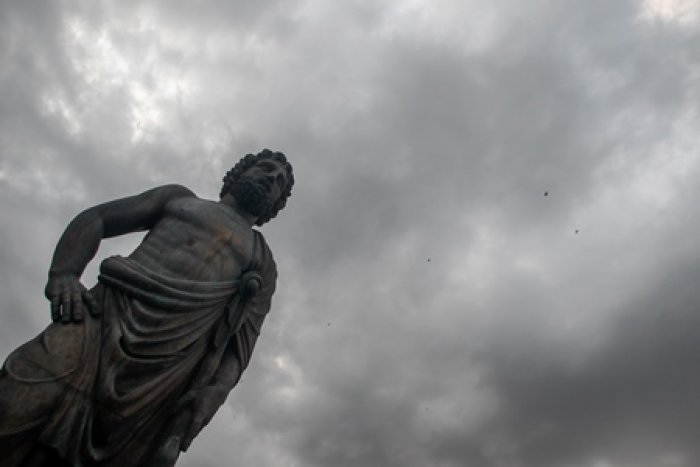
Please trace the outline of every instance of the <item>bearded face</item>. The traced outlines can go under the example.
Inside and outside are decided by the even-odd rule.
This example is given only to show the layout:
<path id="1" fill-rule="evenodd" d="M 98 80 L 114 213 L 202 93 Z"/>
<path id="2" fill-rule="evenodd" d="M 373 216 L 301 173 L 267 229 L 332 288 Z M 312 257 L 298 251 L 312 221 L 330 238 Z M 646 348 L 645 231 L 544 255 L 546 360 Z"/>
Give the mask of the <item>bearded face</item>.
<path id="1" fill-rule="evenodd" d="M 230 192 L 235 198 L 237 203 L 241 208 L 259 218 L 264 218 L 270 216 L 273 210 L 273 202 L 270 198 L 266 189 L 257 182 L 248 178 L 243 176 L 232 185 Z"/>

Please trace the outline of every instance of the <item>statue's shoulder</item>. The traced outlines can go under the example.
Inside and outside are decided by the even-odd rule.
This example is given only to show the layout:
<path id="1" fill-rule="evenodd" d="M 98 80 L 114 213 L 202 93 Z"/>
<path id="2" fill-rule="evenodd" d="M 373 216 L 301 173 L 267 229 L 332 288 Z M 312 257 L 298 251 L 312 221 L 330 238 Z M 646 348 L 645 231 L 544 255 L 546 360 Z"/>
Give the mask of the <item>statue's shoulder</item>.
<path id="1" fill-rule="evenodd" d="M 152 190 L 154 197 L 158 199 L 158 204 L 164 206 L 166 211 L 170 211 L 175 206 L 181 206 L 185 203 L 189 203 L 203 201 L 195 193 L 185 186 L 177 184 L 170 184 L 157 187 Z"/>
<path id="2" fill-rule="evenodd" d="M 180 198 L 198 198 L 196 194 L 191 190 L 183 185 L 177 184 L 166 184 L 153 189 L 154 192 L 168 200 Z"/>

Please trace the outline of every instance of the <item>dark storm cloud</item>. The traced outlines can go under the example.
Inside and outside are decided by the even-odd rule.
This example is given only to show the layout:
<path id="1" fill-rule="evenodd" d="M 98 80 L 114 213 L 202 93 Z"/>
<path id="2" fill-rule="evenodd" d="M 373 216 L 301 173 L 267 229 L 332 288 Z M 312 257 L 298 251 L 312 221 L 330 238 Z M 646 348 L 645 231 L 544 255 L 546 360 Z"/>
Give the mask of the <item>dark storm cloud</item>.
<path id="1" fill-rule="evenodd" d="M 643 466 L 637 445 L 657 438 L 645 451 L 649 464 L 680 461 L 689 466 L 695 454 L 691 444 L 664 442 L 659 427 L 646 423 L 638 413 L 646 402 L 664 408 L 664 390 L 656 391 L 655 367 L 636 362 L 634 347 L 623 323 L 613 335 L 621 347 L 587 362 L 584 370 L 570 370 L 578 346 L 554 345 L 542 325 L 541 309 L 556 311 L 562 292 L 523 276 L 503 274 L 498 288 L 507 294 L 488 303 L 490 311 L 504 317 L 488 336 L 493 342 L 467 345 L 438 328 L 426 328 L 422 334 L 405 329 L 402 317 L 419 327 L 441 310 L 439 299 L 444 290 L 422 281 L 425 273 L 384 260 L 393 243 L 414 235 L 422 239 L 404 253 L 413 257 L 450 256 L 444 247 L 470 245 L 462 230 L 441 235 L 439 245 L 425 241 L 432 233 L 448 230 L 456 217 L 480 213 L 471 206 L 495 211 L 517 246 L 520 237 L 559 225 L 586 198 L 595 197 L 601 165 L 621 146 L 640 149 L 646 141 L 658 139 L 684 110 L 693 66 L 683 50 L 666 59 L 671 69 L 644 66 L 657 56 L 689 41 L 672 28 L 665 33 L 638 24 L 631 2 L 617 16 L 574 4 L 575 14 L 552 26 L 556 29 L 524 41 L 531 29 L 513 31 L 508 42 L 485 57 L 471 57 L 395 43 L 382 54 L 390 59 L 371 106 L 349 131 L 348 146 L 339 145 L 335 161 L 372 168 L 359 179 L 348 169 L 335 185 L 335 203 L 318 198 L 308 222 L 328 234 L 319 241 L 313 235 L 294 244 L 304 251 L 305 262 L 323 273 L 343 269 L 356 294 L 327 287 L 328 305 L 314 301 L 310 309 L 326 309 L 335 322 L 334 304 L 367 324 L 360 335 L 331 338 L 342 348 L 352 348 L 351 357 L 363 377 L 353 392 L 352 363 L 334 358 L 318 371 L 330 381 L 337 377 L 341 382 L 324 390 L 338 399 L 326 410 L 307 410 L 326 415 L 305 425 L 309 433 L 298 449 L 312 465 L 404 465 L 405 438 L 418 443 L 424 456 L 456 465 L 581 465 L 606 460 Z M 455 384 L 439 371 L 441 362 L 451 373 L 461 368 L 444 355 L 469 355 L 477 344 L 487 356 L 477 362 L 488 375 L 482 386 L 494 391 L 499 413 L 472 436 L 465 424 L 458 423 L 432 443 L 422 439 L 407 421 L 420 398 L 417 391 L 391 391 L 402 383 L 395 368 L 404 364 L 423 378 Z M 403 283 L 404 306 L 390 306 L 402 298 L 383 299 L 378 291 L 388 280 Z M 362 143 L 363 127 L 375 125 L 383 121 L 385 139 Z M 620 115 L 637 112 L 625 127 L 611 128 Z M 457 405 L 467 405 L 467 397 L 434 390 L 432 396 L 458 397 Z M 406 291 L 424 285 L 431 299 L 415 297 Z M 381 425 L 384 420 L 399 420 L 400 435 Z M 549 206 L 542 208 L 544 187 L 555 193 Z M 392 317 L 385 324 L 370 312 L 378 308 Z M 612 293 L 605 286 L 597 292 L 582 282 L 583 294 Z M 420 346 L 420 337 L 440 343 L 429 349 Z M 357 265 L 350 257 L 358 255 L 376 259 Z M 632 374 L 615 372 L 626 364 L 637 365 Z M 301 354 L 297 359 L 313 368 L 313 357 Z M 615 38 L 615 31 L 629 27 L 629 37 Z M 333 221 L 336 212 L 353 213 L 348 219 Z M 646 384 L 641 397 L 633 395 L 641 379 Z M 591 303 L 569 305 L 584 314 Z M 599 73 L 607 73 L 601 84 L 589 79 Z M 384 389 L 393 396 L 386 400 L 374 395 Z M 581 280 L 605 273 L 593 268 Z M 398 135 L 416 135 L 406 145 Z M 615 403 L 628 392 L 631 401 Z M 671 412 L 688 404 L 682 398 Z M 607 395 L 608 384 L 619 386 Z M 595 410 L 598 394 L 602 410 Z M 387 271 L 380 264 L 396 265 Z"/>
<path id="2" fill-rule="evenodd" d="M 672 456 L 682 460 L 676 465 L 692 465 L 699 453 L 693 438 L 698 429 L 699 407 L 695 400 L 700 384 L 696 369 L 698 351 L 697 326 L 700 298 L 697 293 L 698 263 L 695 257 L 692 262 L 677 265 L 651 289 L 630 301 L 621 313 L 607 342 L 585 364 L 573 366 L 561 362 L 555 350 L 535 363 L 519 354 L 504 355 L 493 347 L 487 358 L 505 407 L 494 425 L 504 438 L 512 442 L 520 458 L 528 461 L 522 465 L 563 465 L 574 459 L 600 458 L 617 465 L 662 465 L 662 458 Z"/>
<path id="3" fill-rule="evenodd" d="M 691 237 L 698 226 L 696 140 L 690 132 L 697 122 L 697 28 L 640 17 L 640 1 L 444 2 L 356 2 L 333 5 L 322 2 L 158 2 L 3 4 L 0 134 L 2 213 L 14 223 L 3 228 L 1 290 L 6 308 L 0 333 L 3 355 L 39 329 L 47 315 L 41 293 L 52 246 L 69 218 L 88 205 L 168 182 L 184 183 L 204 197 L 216 197 L 221 176 L 240 155 L 268 147 L 286 152 L 295 166 L 297 183 L 287 208 L 264 229 L 280 268 L 279 290 L 251 365 L 222 412 L 182 459 L 182 465 L 214 465 L 238 455 L 242 465 L 450 465 L 492 466 L 693 465 L 698 463 L 694 363 L 698 250 Z M 126 253 L 139 238 L 106 242 L 100 254 Z M 96 274 L 92 265 L 84 279 L 91 284 Z"/>
<path id="4" fill-rule="evenodd" d="M 626 134 L 635 127 L 611 128 L 619 115 L 628 112 L 650 113 L 652 131 L 664 132 L 685 101 L 681 99 L 691 69 L 683 51 L 666 59 L 675 69 L 650 68 L 644 73 L 634 73 L 634 69 L 678 45 L 678 39 L 672 32 L 666 38 L 636 25 L 632 9 L 624 12 L 628 17 L 608 19 L 609 12 L 588 11 L 589 6 L 571 5 L 577 13 L 543 29 L 535 18 L 521 28 L 515 27 L 504 41 L 481 57 L 431 45 L 402 42 L 379 43 L 376 53 L 382 57 L 382 67 L 374 73 L 370 100 L 330 142 L 320 141 L 320 156 L 333 162 L 320 161 L 324 188 L 334 172 L 347 174 L 333 183 L 337 203 L 329 204 L 322 198 L 299 201 L 314 206 L 313 211 L 329 240 L 343 241 L 356 235 L 346 224 L 333 222 L 333 212 L 356 212 L 365 219 L 355 225 L 356 229 L 374 228 L 380 223 L 392 229 L 387 235 L 425 224 L 449 225 L 456 216 L 469 217 L 472 205 L 502 211 L 508 220 L 507 228 L 528 229 L 553 216 L 565 215 L 597 186 L 592 181 L 601 163 L 624 141 L 647 137 L 647 126 L 642 137 Z M 591 75 L 606 72 L 620 83 L 612 90 L 599 94 L 589 80 Z M 672 99 L 657 103 L 654 87 L 680 90 Z M 617 43 L 610 37 L 618 28 L 636 30 L 636 34 Z M 545 207 L 548 215 L 543 217 L 540 195 L 546 188 L 556 193 Z M 384 206 L 393 206 L 393 213 L 376 212 Z M 334 251 L 354 253 L 351 248 L 327 248 Z M 356 181 L 352 174 L 359 171 L 365 180 Z M 372 180 L 377 181 L 375 191 L 367 187 Z M 308 238 L 309 245 L 319 246 Z"/>

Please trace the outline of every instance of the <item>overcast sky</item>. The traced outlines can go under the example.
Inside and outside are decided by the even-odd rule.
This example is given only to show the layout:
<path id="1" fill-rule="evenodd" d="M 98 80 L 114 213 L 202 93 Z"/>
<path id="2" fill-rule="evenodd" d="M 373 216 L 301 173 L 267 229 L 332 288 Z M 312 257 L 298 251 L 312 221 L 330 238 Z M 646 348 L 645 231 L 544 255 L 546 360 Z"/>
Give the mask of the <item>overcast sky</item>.
<path id="1" fill-rule="evenodd" d="M 54 245 L 70 219 L 88 206 L 167 183 L 181 183 L 205 198 L 217 198 L 222 175 L 240 156 L 266 148 L 285 152 L 294 165 L 297 182 L 286 209 L 262 230 L 273 250 L 280 274 L 277 293 L 249 368 L 223 408 L 181 459 L 181 467 L 254 466 L 694 467 L 700 464 L 700 200 L 700 0 L 419 0 L 17 1 L 0 0 L 0 315 L 0 359 L 48 325 L 50 313 L 42 292 Z M 105 241 L 83 280 L 93 286 L 100 258 L 128 252 L 140 241 L 139 235 Z"/>

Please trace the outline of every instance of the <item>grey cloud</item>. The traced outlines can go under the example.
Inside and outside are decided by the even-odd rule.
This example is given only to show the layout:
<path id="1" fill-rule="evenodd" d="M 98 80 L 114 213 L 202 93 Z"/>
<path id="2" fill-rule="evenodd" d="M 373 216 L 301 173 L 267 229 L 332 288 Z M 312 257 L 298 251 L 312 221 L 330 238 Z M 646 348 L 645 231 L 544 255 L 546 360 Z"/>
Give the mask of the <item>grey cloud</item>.
<path id="1" fill-rule="evenodd" d="M 215 197 L 224 171 L 241 155 L 268 147 L 286 152 L 294 164 L 297 182 L 287 209 L 264 230 L 280 268 L 279 289 L 251 366 L 225 408 L 183 459 L 182 465 L 213 465 L 237 455 L 245 465 L 416 465 L 587 466 L 606 459 L 613 465 L 695 465 L 698 458 L 694 372 L 697 260 L 692 234 L 697 226 L 697 164 L 671 178 L 668 206 L 643 203 L 627 185 L 653 173 L 652 150 L 678 149 L 690 159 L 697 146 L 685 133 L 697 109 L 697 34 L 695 29 L 640 20 L 638 1 L 495 2 L 492 37 L 477 48 L 452 24 L 431 24 L 434 5 L 420 14 L 399 3 L 325 5 L 315 2 L 128 2 L 73 5 L 6 3 L 1 21 L 0 165 L 3 214 L 17 221 L 2 228 L 3 354 L 39 330 L 45 304 L 40 294 L 52 246 L 65 222 L 86 206 L 169 182 L 183 183 L 204 197 Z M 101 32 L 132 68 L 110 82 L 89 80 L 83 65 L 101 52 L 92 41 L 70 42 L 69 26 L 77 17 L 91 35 Z M 152 104 L 161 114 L 133 141 L 135 114 Z M 62 99 L 83 127 L 75 133 L 61 111 L 47 112 L 47 96 Z M 445 2 L 465 31 L 480 24 L 464 7 Z M 128 251 L 139 239 L 105 242 L 101 255 Z M 139 86 L 153 101 L 139 101 L 132 86 Z M 659 190 L 651 181 L 642 194 Z M 94 265 L 85 280 L 94 281 Z"/>
<path id="2" fill-rule="evenodd" d="M 575 459 L 599 458 L 615 464 L 658 465 L 664 455 L 675 454 L 685 461 L 677 465 L 691 465 L 698 455 L 692 433 L 696 433 L 698 414 L 694 400 L 699 383 L 695 369 L 698 351 L 695 333 L 699 298 L 695 290 L 698 277 L 697 257 L 691 262 L 676 268 L 651 290 L 630 302 L 617 321 L 611 338 L 585 365 L 571 368 L 556 361 L 557 350 L 552 352 L 552 358 L 540 354 L 540 361 L 534 362 L 526 356 L 511 355 L 507 359 L 496 350 L 487 357 L 495 382 L 505 406 L 502 414 L 508 420 L 498 420 L 495 426 L 508 427 L 505 436 L 515 444 L 526 465 L 565 465 Z"/>

